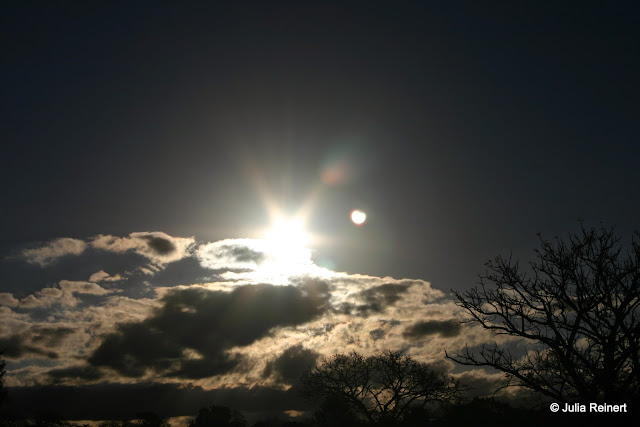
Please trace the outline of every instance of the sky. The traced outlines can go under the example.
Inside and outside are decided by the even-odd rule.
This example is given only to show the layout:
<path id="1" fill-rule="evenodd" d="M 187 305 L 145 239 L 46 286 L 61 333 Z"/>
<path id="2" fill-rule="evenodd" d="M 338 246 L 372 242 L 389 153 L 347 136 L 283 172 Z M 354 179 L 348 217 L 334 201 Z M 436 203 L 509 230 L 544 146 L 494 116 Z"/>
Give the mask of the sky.
<path id="1" fill-rule="evenodd" d="M 306 407 L 295 394 L 295 379 L 307 367 L 336 352 L 398 349 L 476 384 L 479 393 L 489 390 L 496 378 L 492 373 L 460 370 L 443 353 L 494 340 L 484 332 L 456 323 L 462 317 L 449 292 L 473 287 L 487 260 L 508 253 L 526 264 L 538 242 L 536 233 L 551 237 L 578 230 L 580 222 L 611 225 L 629 239 L 640 215 L 639 183 L 639 9 L 635 2 L 327 2 L 17 2 L 2 6 L 2 114 L 0 282 L 0 338 L 14 410 L 67 401 L 60 412 L 75 419 L 103 419 L 147 409 L 173 417 L 193 414 L 213 401 L 253 413 L 271 410 L 295 415 Z M 349 215 L 356 209 L 366 213 L 365 224 L 355 225 Z"/>

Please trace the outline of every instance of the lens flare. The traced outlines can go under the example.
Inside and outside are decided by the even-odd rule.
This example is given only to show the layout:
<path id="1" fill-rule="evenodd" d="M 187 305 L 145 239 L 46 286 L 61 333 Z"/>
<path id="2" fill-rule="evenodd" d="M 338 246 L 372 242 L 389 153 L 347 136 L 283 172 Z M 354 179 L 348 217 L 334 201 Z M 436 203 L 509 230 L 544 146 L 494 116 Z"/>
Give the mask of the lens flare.
<path id="1" fill-rule="evenodd" d="M 360 226 L 364 224 L 367 218 L 367 216 L 365 212 L 357 209 L 355 209 L 351 211 L 351 219 L 354 224 Z"/>

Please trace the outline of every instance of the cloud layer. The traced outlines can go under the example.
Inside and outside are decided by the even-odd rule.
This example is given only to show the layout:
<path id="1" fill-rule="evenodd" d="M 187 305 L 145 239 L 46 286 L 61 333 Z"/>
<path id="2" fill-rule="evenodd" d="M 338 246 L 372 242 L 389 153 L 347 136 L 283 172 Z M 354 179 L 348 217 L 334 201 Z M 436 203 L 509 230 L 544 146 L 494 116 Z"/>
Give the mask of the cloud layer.
<path id="1" fill-rule="evenodd" d="M 174 237 L 161 232 L 138 232 L 123 236 L 100 235 L 84 240 L 67 238 L 57 239 L 21 253 L 21 258 L 36 269 L 69 275 L 44 284 L 28 294 L 16 287 L 0 294 L 0 346 L 8 363 L 7 384 L 37 400 L 37 388 L 47 386 L 72 394 L 82 388 L 98 394 L 112 389 L 133 390 L 141 386 L 177 394 L 178 384 L 201 396 L 234 387 L 235 393 L 263 393 L 265 399 L 290 393 L 302 372 L 334 354 L 357 351 L 366 355 L 383 350 L 403 350 L 416 359 L 450 372 L 455 366 L 444 358 L 444 349 L 453 351 L 485 342 L 490 338 L 484 331 L 459 325 L 460 311 L 446 295 L 425 281 L 349 274 L 322 269 L 314 264 L 309 251 L 302 251 L 290 259 L 278 258 L 264 241 L 248 239 L 229 239 L 217 242 L 198 242 L 193 238 Z M 481 373 L 465 373 L 471 382 L 493 384 L 496 379 Z M 289 403 L 278 402 L 282 410 L 299 410 L 297 400 L 287 394 Z M 66 262 L 53 269 L 64 256 Z M 171 416 L 193 414 L 175 412 Z"/>
<path id="2" fill-rule="evenodd" d="M 123 376 L 142 377 L 148 369 L 167 377 L 193 378 L 205 378 L 229 371 L 239 363 L 240 357 L 227 353 L 232 347 L 246 346 L 265 336 L 272 328 L 306 323 L 319 315 L 325 310 L 328 297 L 325 286 L 279 286 L 261 284 L 239 286 L 229 292 L 204 290 L 199 288 L 172 291 L 163 298 L 163 307 L 143 322 L 120 325 L 116 332 L 107 336 L 89 359 L 90 365 L 111 367 Z"/>

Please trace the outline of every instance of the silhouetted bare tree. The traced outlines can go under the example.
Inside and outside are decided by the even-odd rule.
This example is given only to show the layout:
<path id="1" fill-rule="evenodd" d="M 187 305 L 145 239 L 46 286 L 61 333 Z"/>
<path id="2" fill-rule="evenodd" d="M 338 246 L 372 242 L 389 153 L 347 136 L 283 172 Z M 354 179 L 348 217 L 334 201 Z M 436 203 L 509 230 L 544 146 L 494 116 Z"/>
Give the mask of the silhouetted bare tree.
<path id="1" fill-rule="evenodd" d="M 349 411 L 344 411 L 350 415 L 354 414 L 370 423 L 379 422 L 400 423 L 410 414 L 415 414 L 415 409 L 425 409 L 430 402 L 452 402 L 457 398 L 460 389 L 457 382 L 445 374 L 436 371 L 427 364 L 417 362 L 402 352 L 387 351 L 370 357 L 365 357 L 355 352 L 348 355 L 336 355 L 326 360 L 319 366 L 305 373 L 301 379 L 303 397 L 316 401 L 328 399 L 340 401 Z"/>
<path id="2" fill-rule="evenodd" d="M 463 365 L 492 367 L 506 373 L 508 385 L 520 385 L 557 400 L 572 402 L 620 401 L 637 397 L 640 390 L 640 312 L 640 245 L 636 231 L 629 249 L 623 252 L 620 241 L 613 228 L 586 228 L 581 223 L 581 232 L 549 241 L 540 237 L 540 247 L 528 273 L 521 271 L 517 262 L 500 257 L 487 263 L 488 270 L 480 279 L 478 287 L 465 292 L 454 292 L 459 305 L 471 315 L 470 323 L 476 323 L 489 330 L 523 339 L 531 344 L 526 354 L 518 356 L 511 352 L 508 345 L 485 345 L 478 349 L 466 348 L 463 352 L 446 356 Z"/>

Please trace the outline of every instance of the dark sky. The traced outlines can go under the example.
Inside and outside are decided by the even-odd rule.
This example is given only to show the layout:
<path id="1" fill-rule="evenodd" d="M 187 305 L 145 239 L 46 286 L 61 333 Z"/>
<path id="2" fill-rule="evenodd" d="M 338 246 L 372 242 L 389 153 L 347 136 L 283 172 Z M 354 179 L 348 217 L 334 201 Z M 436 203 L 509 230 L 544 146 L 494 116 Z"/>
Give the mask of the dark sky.
<path id="1" fill-rule="evenodd" d="M 491 6 L 465 2 L 407 2 L 393 6 L 380 2 L 228 2 L 202 2 L 188 5 L 144 3 L 16 2 L 3 10 L 3 187 L 2 232 L 8 250 L 19 241 L 144 229 L 207 238 L 235 237 L 264 222 L 263 208 L 244 166 L 251 156 L 277 198 L 293 210 L 317 183 L 322 169 L 335 153 L 344 153 L 353 171 L 350 181 L 326 192 L 314 208 L 311 221 L 315 232 L 347 236 L 349 246 L 317 249 L 341 270 L 429 279 L 444 288 L 468 287 L 486 259 L 509 249 L 526 256 L 535 244 L 535 232 L 561 233 L 577 226 L 576 219 L 617 224 L 625 232 L 633 228 L 640 212 L 638 164 L 638 8 L 631 2 L 597 3 L 505 2 Z M 367 207 L 370 221 L 366 230 L 352 231 L 346 214 L 357 205 Z"/>
<path id="2" fill-rule="evenodd" d="M 161 285 L 192 283 L 182 277 L 190 269 L 215 268 L 201 260 L 173 262 L 188 252 L 174 235 L 200 242 L 257 237 L 256 231 L 270 225 L 266 198 L 288 215 L 308 206 L 307 231 L 324 238 L 311 247 L 315 263 L 346 273 L 429 281 L 439 291 L 472 287 L 486 260 L 511 251 L 523 260 L 531 256 L 539 232 L 548 237 L 579 229 L 578 219 L 615 226 L 624 237 L 639 227 L 640 209 L 639 187 L 640 9 L 636 2 L 278 2 L 63 2 L 13 2 L 0 10 L 3 46 L 2 64 L 1 249 L 0 291 L 20 299 L 45 286 L 58 282 L 63 295 L 104 295 L 98 288 L 64 288 L 60 280 L 85 280 L 108 264 L 110 277 L 133 266 L 114 258 L 125 251 L 156 264 L 163 275 L 155 277 Z M 130 237 L 115 243 L 90 246 L 109 252 L 103 258 L 72 245 L 99 235 Z M 82 254 L 89 258 L 74 267 L 52 262 L 60 254 Z M 363 209 L 369 218 L 361 228 L 349 222 L 350 210 Z M 325 178 L 331 171 L 343 171 L 334 182 Z M 289 325 L 297 320 L 272 319 L 274 324 Z M 61 238 L 73 238 L 54 247 L 46 244 Z M 109 339 L 91 357 L 105 353 Z M 7 306 L 21 307 L 7 296 Z"/>

